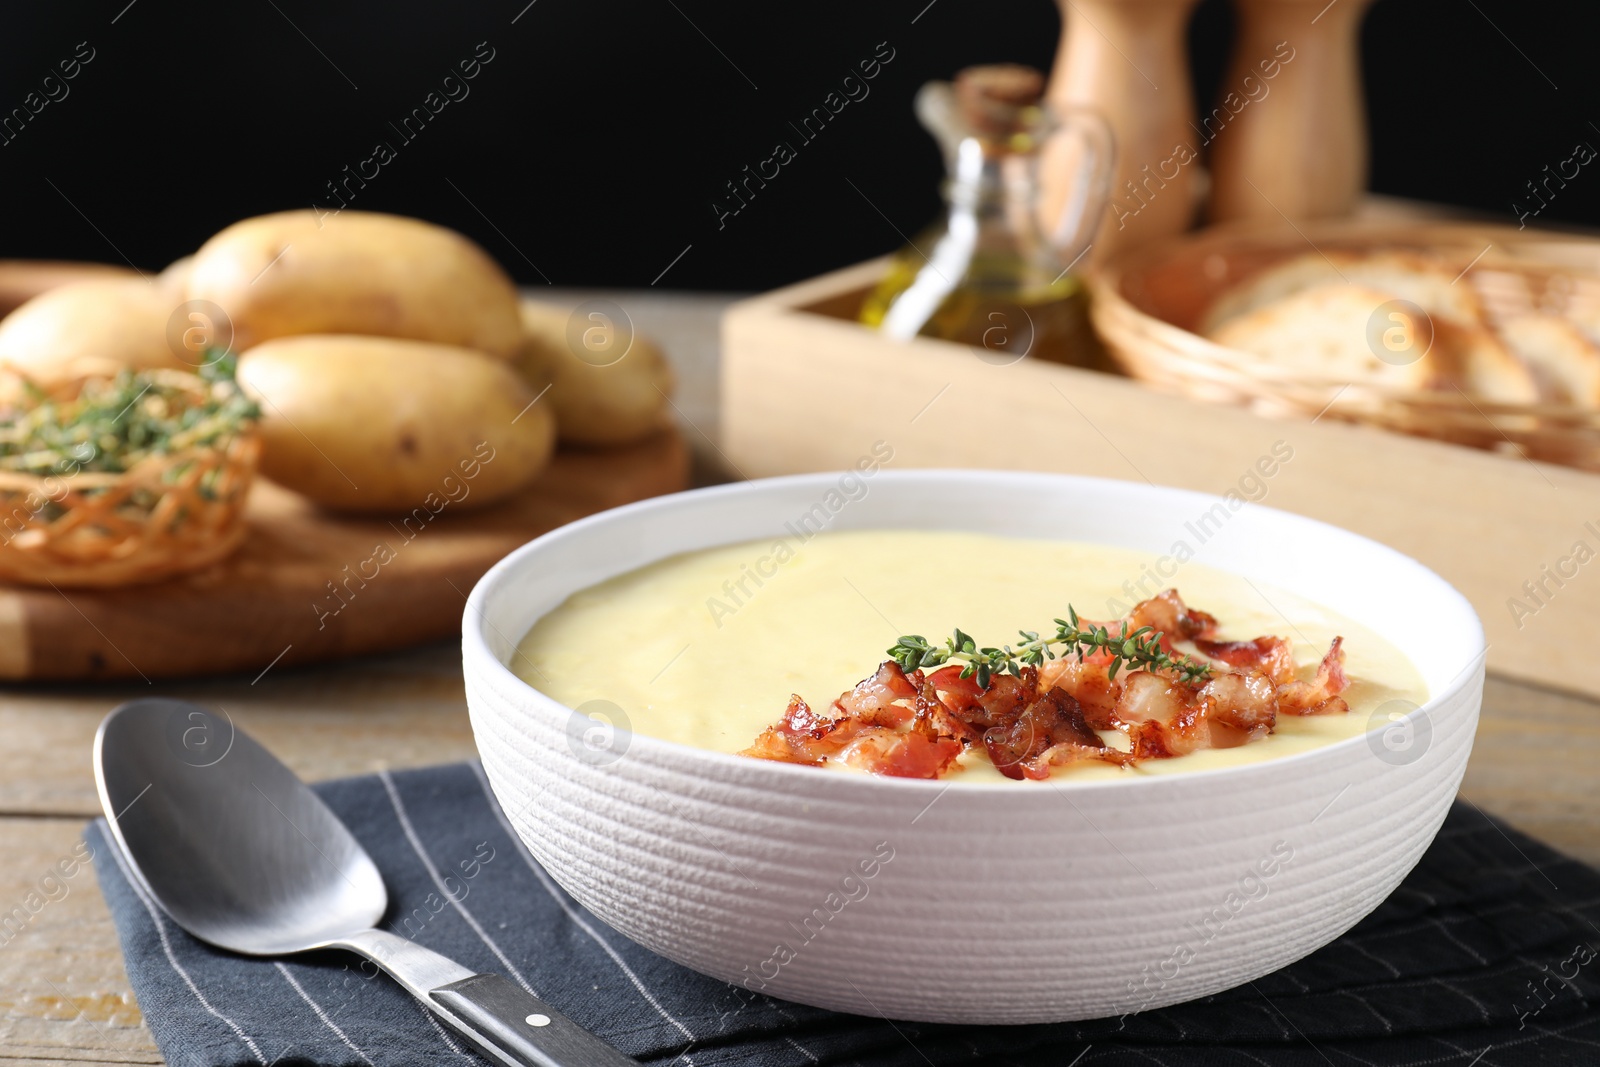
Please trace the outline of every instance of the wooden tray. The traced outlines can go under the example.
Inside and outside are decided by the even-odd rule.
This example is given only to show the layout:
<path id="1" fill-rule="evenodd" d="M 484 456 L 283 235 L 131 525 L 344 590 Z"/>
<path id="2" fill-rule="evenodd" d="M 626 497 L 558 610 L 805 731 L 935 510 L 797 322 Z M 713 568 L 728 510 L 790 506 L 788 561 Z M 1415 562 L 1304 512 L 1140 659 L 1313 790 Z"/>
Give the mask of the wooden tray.
<path id="1" fill-rule="evenodd" d="M 687 486 L 689 451 L 675 431 L 621 449 L 560 452 L 539 481 L 511 500 L 484 510 L 452 513 L 449 504 L 425 525 L 380 519 L 340 519 L 319 511 L 302 498 L 261 480 L 251 491 L 247 540 L 227 561 L 209 570 L 158 584 L 109 591 L 0 588 L 0 678 L 13 680 L 158 678 L 270 669 L 393 649 L 457 635 L 466 595 L 480 576 L 508 552 L 543 533 L 588 514 Z"/>
<path id="2" fill-rule="evenodd" d="M 0 260 L 0 318 L 31 298 L 58 286 L 88 280 L 141 277 L 133 270 L 115 265 L 86 262 L 19 260 Z"/>
<path id="3" fill-rule="evenodd" d="M 880 440 L 894 451 L 886 467 L 987 467 L 1068 472 L 1166 484 L 1217 494 L 1233 491 L 1272 506 L 1321 519 L 1383 541 L 1431 566 L 1472 600 L 1488 632 L 1490 669 L 1515 678 L 1600 696 L 1600 657 L 1594 654 L 1595 619 L 1600 616 L 1600 475 L 1329 420 L 1283 421 L 1152 390 L 1129 379 L 1029 360 L 1002 366 L 963 346 L 921 337 L 899 346 L 852 321 L 861 299 L 888 263 L 879 259 L 736 304 L 723 318 L 723 449 L 747 477 L 851 467 Z M 1279 441 L 1294 451 L 1256 493 L 1255 467 Z M 1589 550 L 1582 564 L 1573 559 L 1580 540 Z"/>

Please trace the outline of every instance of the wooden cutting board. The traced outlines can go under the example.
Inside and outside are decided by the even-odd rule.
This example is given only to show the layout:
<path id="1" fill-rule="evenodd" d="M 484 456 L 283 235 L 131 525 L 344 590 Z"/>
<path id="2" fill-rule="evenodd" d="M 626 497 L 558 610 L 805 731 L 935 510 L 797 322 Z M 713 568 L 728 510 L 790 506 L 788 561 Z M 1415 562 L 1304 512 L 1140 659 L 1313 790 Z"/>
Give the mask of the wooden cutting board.
<path id="1" fill-rule="evenodd" d="M 229 559 L 211 569 L 157 584 L 114 590 L 61 590 L 0 586 L 0 680 L 140 680 L 232 672 L 256 672 L 409 646 L 458 634 L 466 596 L 481 575 L 507 553 L 546 531 L 600 510 L 686 488 L 689 468 L 688 449 L 675 431 L 618 449 L 559 452 L 541 478 L 515 498 L 487 509 L 452 513 L 450 504 L 427 521 L 339 518 L 320 511 L 300 497 L 262 480 L 251 490 L 246 541 Z"/>
<path id="2" fill-rule="evenodd" d="M 36 295 L 60 286 L 81 281 L 123 278 L 135 279 L 141 276 L 134 270 L 109 264 L 61 261 L 0 260 L 0 318 Z"/>

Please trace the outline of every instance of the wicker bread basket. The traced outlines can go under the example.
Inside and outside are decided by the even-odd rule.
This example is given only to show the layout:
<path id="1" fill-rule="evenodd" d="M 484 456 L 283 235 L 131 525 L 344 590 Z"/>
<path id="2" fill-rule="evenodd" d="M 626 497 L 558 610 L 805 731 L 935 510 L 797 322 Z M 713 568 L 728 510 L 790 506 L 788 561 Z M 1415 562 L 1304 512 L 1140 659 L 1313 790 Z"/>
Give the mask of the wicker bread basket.
<path id="1" fill-rule="evenodd" d="M 244 509 L 260 451 L 260 440 L 252 425 L 216 444 L 151 455 L 119 474 L 85 471 L 50 477 L 0 469 L 0 581 L 55 587 L 111 587 L 154 581 L 209 566 L 233 552 L 245 535 Z M 160 370 L 151 375 L 202 400 L 210 386 L 195 375 Z"/>
<path id="2" fill-rule="evenodd" d="M 1393 250 L 1419 252 L 1462 271 L 1457 283 L 1473 287 L 1493 325 L 1524 313 L 1576 314 L 1600 322 L 1600 241 L 1486 225 L 1343 222 L 1319 224 L 1223 227 L 1122 253 L 1091 274 L 1093 323 L 1124 372 L 1160 389 L 1212 402 L 1245 406 L 1265 416 L 1291 419 L 1336 418 L 1600 471 L 1600 410 L 1566 404 L 1494 404 L 1459 390 L 1398 391 L 1367 383 L 1311 378 L 1291 371 L 1262 356 L 1217 345 L 1194 331 L 1216 297 L 1273 264 L 1314 251 L 1359 253 Z"/>

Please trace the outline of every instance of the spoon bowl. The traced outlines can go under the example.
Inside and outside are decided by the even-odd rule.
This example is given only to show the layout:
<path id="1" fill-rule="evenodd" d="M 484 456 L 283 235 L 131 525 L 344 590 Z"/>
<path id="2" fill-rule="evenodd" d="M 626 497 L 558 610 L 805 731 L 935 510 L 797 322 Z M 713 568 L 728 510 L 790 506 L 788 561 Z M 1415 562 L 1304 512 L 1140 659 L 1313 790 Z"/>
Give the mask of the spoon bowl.
<path id="1" fill-rule="evenodd" d="M 99 789 L 112 834 L 125 854 L 139 859 L 134 868 L 149 893 L 178 924 L 203 941 L 243 954 L 274 956 L 317 948 L 377 925 L 388 906 L 387 892 L 376 865 L 339 819 L 299 778 L 230 720 L 185 702 L 158 698 L 127 703 L 107 718 L 95 740 L 95 762 Z"/>
<path id="2" fill-rule="evenodd" d="M 337 816 L 288 768 L 224 716 L 186 702 L 161 698 L 132 701 L 113 710 L 102 723 L 93 746 L 96 781 L 111 835 L 140 888 L 180 927 L 209 944 L 247 955 L 274 956 L 319 949 L 345 949 L 366 956 L 497 1063 L 513 1067 L 629 1067 L 634 1063 L 528 991 L 495 974 L 478 974 L 410 940 L 376 927 L 388 908 L 387 892 L 378 867 Z"/>

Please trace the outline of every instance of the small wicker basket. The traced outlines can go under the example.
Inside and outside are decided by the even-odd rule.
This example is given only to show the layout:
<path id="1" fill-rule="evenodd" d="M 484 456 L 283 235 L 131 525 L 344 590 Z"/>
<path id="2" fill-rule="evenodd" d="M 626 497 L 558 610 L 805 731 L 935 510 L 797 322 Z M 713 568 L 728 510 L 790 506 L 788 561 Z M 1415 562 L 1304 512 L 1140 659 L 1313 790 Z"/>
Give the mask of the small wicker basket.
<path id="1" fill-rule="evenodd" d="M 1312 251 L 1361 253 L 1388 250 L 1416 251 L 1461 269 L 1459 283 L 1473 286 L 1493 324 L 1527 312 L 1592 315 L 1600 311 L 1600 241 L 1486 225 L 1343 222 L 1319 224 L 1223 227 L 1130 251 L 1097 268 L 1090 277 L 1093 323 L 1118 364 L 1129 375 L 1161 389 L 1212 402 L 1245 406 L 1265 416 L 1289 419 L 1333 418 L 1600 471 L 1600 411 L 1570 404 L 1496 404 L 1458 391 L 1399 391 L 1365 383 L 1314 379 L 1288 370 L 1259 355 L 1220 346 L 1193 332 L 1213 301 L 1226 290 L 1274 263 Z"/>
<path id="2" fill-rule="evenodd" d="M 0 470 L 0 581 L 55 587 L 110 587 L 150 582 L 209 566 L 233 552 L 245 534 L 244 509 L 260 453 L 260 439 L 252 425 L 218 444 L 152 455 L 121 473 L 80 472 L 53 477 Z M 153 371 L 162 381 L 203 397 L 208 385 L 193 374 Z"/>

